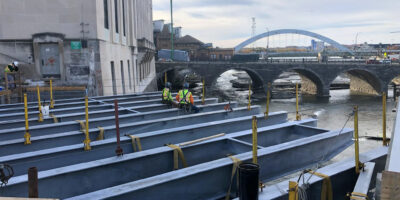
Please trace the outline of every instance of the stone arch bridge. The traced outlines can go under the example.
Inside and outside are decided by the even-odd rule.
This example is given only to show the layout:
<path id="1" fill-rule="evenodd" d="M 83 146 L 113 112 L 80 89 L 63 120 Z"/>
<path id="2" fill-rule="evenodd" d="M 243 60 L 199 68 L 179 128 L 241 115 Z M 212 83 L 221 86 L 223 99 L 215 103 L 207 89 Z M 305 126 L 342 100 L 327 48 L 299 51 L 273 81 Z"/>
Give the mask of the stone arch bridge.
<path id="1" fill-rule="evenodd" d="M 163 82 L 165 72 L 169 73 L 175 70 L 185 70 L 190 71 L 204 78 L 207 88 L 212 87 L 218 77 L 225 72 L 232 69 L 242 70 L 248 73 L 252 80 L 253 87 L 266 92 L 267 83 L 271 83 L 278 78 L 284 72 L 293 71 L 298 73 L 302 79 L 302 92 L 313 94 L 323 97 L 329 97 L 330 86 L 334 79 L 343 73 L 349 74 L 351 79 L 350 84 L 351 89 L 364 93 L 375 94 L 380 94 L 388 90 L 388 86 L 394 78 L 400 74 L 400 65 L 369 64 L 351 63 L 265 63 L 259 62 L 259 63 L 203 62 L 157 62 L 156 65 L 157 78 L 159 82 Z"/>

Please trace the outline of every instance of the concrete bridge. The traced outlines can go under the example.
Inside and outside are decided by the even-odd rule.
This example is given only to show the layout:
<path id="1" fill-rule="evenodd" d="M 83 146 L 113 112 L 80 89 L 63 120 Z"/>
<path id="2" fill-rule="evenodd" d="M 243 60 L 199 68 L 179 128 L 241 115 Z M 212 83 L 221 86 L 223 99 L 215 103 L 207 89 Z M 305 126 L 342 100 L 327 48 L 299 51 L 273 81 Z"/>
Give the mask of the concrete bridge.
<path id="1" fill-rule="evenodd" d="M 223 73 L 231 69 L 242 70 L 248 73 L 252 80 L 253 88 L 266 92 L 267 83 L 271 83 L 277 79 L 283 72 L 293 71 L 298 73 L 302 79 L 302 92 L 324 97 L 328 97 L 331 84 L 336 77 L 343 73 L 347 73 L 350 77 L 350 88 L 354 91 L 364 93 L 380 95 L 383 92 L 388 90 L 388 86 L 396 76 L 400 75 L 400 65 L 380 64 L 343 63 L 253 63 L 208 62 L 156 62 L 157 79 L 162 83 L 164 79 L 164 73 L 167 72 L 168 76 L 171 76 L 173 71 L 187 70 L 196 74 L 204 78 L 207 88 L 212 87 L 215 83 L 217 78 Z"/>

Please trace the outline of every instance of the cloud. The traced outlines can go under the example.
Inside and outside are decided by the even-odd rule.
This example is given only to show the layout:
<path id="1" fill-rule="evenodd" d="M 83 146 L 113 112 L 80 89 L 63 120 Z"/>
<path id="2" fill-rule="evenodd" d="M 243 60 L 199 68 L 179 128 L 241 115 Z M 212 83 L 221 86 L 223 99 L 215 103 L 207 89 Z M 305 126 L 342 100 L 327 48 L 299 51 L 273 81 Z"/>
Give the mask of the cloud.
<path id="1" fill-rule="evenodd" d="M 213 42 L 214 46 L 227 47 L 233 47 L 245 39 L 251 37 L 251 18 L 256 17 L 256 33 L 266 32 L 267 28 L 270 30 L 289 28 L 309 30 L 324 35 L 344 44 L 350 44 L 354 42 L 355 35 L 359 33 L 359 41 L 376 42 L 395 42 L 400 43 L 400 34 L 390 34 L 389 32 L 400 30 L 399 14 L 400 1 L 396 0 L 388 0 L 378 3 L 374 0 L 353 1 L 343 0 L 301 0 L 297 1 L 283 0 L 279 1 L 273 0 L 199 0 L 195 1 L 189 0 L 173 0 L 174 12 L 174 24 L 182 27 L 183 34 L 189 34 L 204 42 Z M 168 22 L 170 18 L 169 1 L 165 0 L 153 0 L 153 15 L 154 19 L 164 19 Z"/>

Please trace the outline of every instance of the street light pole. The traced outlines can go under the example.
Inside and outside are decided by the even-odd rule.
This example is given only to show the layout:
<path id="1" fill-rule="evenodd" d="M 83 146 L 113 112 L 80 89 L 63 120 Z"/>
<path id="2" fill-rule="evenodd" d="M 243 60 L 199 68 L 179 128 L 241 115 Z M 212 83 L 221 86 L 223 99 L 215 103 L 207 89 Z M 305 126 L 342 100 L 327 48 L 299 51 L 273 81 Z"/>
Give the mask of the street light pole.
<path id="1" fill-rule="evenodd" d="M 267 31 L 267 41 L 266 54 L 268 59 L 268 55 L 269 43 L 269 33 L 270 35 L 269 31 L 270 32 L 268 28 L 269 27 L 266 27 Z"/>
<path id="2" fill-rule="evenodd" d="M 170 58 L 173 62 L 174 54 L 174 34 L 173 19 L 173 7 L 172 0 L 170 0 L 170 6 L 171 22 L 171 56 Z"/>
<path id="3" fill-rule="evenodd" d="M 359 32 L 357 32 L 355 38 L 355 44 L 354 49 L 356 49 L 358 36 Z"/>

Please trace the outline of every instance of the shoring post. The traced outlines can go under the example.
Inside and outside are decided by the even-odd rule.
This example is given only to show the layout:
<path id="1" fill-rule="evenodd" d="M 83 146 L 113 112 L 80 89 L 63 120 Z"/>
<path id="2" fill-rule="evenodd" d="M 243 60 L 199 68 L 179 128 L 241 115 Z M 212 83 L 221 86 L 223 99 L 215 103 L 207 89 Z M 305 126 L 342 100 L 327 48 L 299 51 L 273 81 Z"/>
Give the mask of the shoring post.
<path id="1" fill-rule="evenodd" d="M 288 200 L 298 200 L 298 183 L 293 181 L 289 181 L 289 196 Z"/>
<path id="2" fill-rule="evenodd" d="M 86 121 L 85 128 L 85 132 L 84 149 L 86 151 L 91 150 L 89 132 L 89 123 L 88 106 L 88 97 L 86 94 L 85 99 L 85 117 Z"/>
<path id="3" fill-rule="evenodd" d="M 248 107 L 247 105 L 248 110 L 251 110 L 251 82 L 249 82 L 249 90 L 248 103 Z"/>
<path id="4" fill-rule="evenodd" d="M 28 169 L 28 197 L 31 198 L 38 198 L 38 172 L 36 167 L 32 167 Z"/>
<path id="5" fill-rule="evenodd" d="M 267 91 L 266 106 L 266 110 L 264 114 L 265 118 L 268 118 L 269 111 L 270 95 L 270 91 L 271 85 L 272 84 L 268 83 L 267 87 Z"/>
<path id="6" fill-rule="evenodd" d="M 114 100 L 115 114 L 115 123 L 116 131 L 117 145 L 116 152 L 117 156 L 119 156 L 123 155 L 123 150 L 120 146 L 120 136 L 119 123 L 118 106 L 118 100 L 116 99 Z"/>
<path id="7" fill-rule="evenodd" d="M 204 106 L 205 102 L 205 81 L 204 79 L 203 79 L 202 83 L 203 81 L 202 88 L 202 103 Z"/>
<path id="8" fill-rule="evenodd" d="M 24 97 L 24 104 L 25 120 L 25 129 L 26 131 L 24 135 L 24 143 L 25 145 L 30 144 L 31 144 L 30 138 L 31 136 L 29 133 L 29 129 L 28 112 L 27 99 L 27 95 L 25 92 Z"/>
<path id="9" fill-rule="evenodd" d="M 50 108 L 53 109 L 54 107 L 53 91 L 52 84 L 52 79 L 50 79 Z"/>
<path id="10" fill-rule="evenodd" d="M 41 104 L 40 93 L 40 89 L 38 84 L 37 86 L 37 92 L 38 104 L 38 108 L 39 112 L 38 119 L 39 122 L 43 122 L 43 116 L 41 108 Z"/>
<path id="11" fill-rule="evenodd" d="M 386 129 L 386 94 L 387 93 L 383 92 L 382 97 L 382 105 L 383 109 L 382 112 L 382 129 L 383 145 L 386 146 L 387 146 Z"/>
<path id="12" fill-rule="evenodd" d="M 358 175 L 360 171 L 360 169 L 363 165 L 359 160 L 359 142 L 358 125 L 358 106 L 354 106 L 354 131 L 355 149 L 355 170 Z"/>
<path id="13" fill-rule="evenodd" d="M 256 116 L 253 116 L 252 119 L 252 143 L 253 159 L 253 163 L 256 164 L 257 164 L 257 151 L 258 147 L 257 149 L 258 144 L 257 137 L 257 120 Z"/>
<path id="14" fill-rule="evenodd" d="M 301 117 L 299 113 L 299 105 L 298 90 L 298 83 L 296 83 L 296 119 L 297 121 L 301 120 Z"/>

